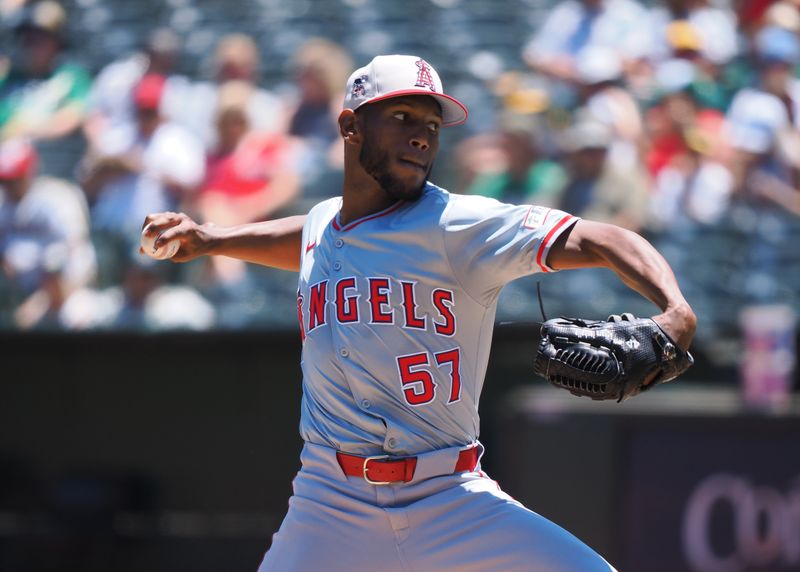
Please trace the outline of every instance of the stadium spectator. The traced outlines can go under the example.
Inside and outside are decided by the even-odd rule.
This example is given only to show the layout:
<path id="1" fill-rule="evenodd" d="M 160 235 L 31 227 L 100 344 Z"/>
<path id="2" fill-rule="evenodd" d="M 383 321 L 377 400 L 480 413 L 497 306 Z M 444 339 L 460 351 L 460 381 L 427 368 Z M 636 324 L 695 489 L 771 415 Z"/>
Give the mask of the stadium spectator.
<path id="1" fill-rule="evenodd" d="M 763 20 L 765 26 L 774 26 L 784 28 L 796 34 L 800 33 L 800 5 L 794 0 L 778 0 L 768 8 L 764 15 Z"/>
<path id="2" fill-rule="evenodd" d="M 38 155 L 31 143 L 23 139 L 11 139 L 0 143 L 0 269 L 9 292 L 4 310 L 14 311 L 10 321 L 21 329 L 53 327 L 56 323 L 59 310 L 71 292 L 90 283 L 96 271 L 96 260 L 89 236 L 88 211 L 82 192 L 71 183 L 48 176 L 38 176 Z"/>
<path id="3" fill-rule="evenodd" d="M 740 88 L 743 79 L 736 63 L 730 64 L 726 61 L 711 59 L 712 56 L 707 55 L 703 47 L 706 41 L 697 25 L 687 20 L 676 20 L 666 24 L 666 51 L 661 55 L 665 57 L 653 61 L 657 76 L 662 64 L 676 60 L 689 62 L 693 66 L 691 81 L 687 87 L 699 105 L 725 111 L 730 103 L 733 92 Z M 651 88 L 658 87 L 658 77 L 651 77 Z M 652 91 L 647 94 L 648 98 L 653 96 Z"/>
<path id="4" fill-rule="evenodd" d="M 147 75 L 136 86 L 133 97 L 136 110 L 136 121 L 134 125 L 121 125 L 105 134 L 83 162 L 84 188 L 90 198 L 93 228 L 129 242 L 138 244 L 142 216 L 154 209 L 177 209 L 182 202 L 196 191 L 204 176 L 204 153 L 201 143 L 190 133 L 178 125 L 164 119 L 159 110 L 167 79 L 158 75 Z"/>
<path id="5" fill-rule="evenodd" d="M 218 101 L 220 87 L 226 82 L 236 80 L 247 86 L 249 93 L 247 104 L 248 119 L 253 131 L 268 133 L 286 132 L 286 109 L 282 101 L 271 92 L 258 86 L 261 62 L 257 45 L 250 36 L 238 33 L 224 36 L 217 44 L 212 65 L 212 81 L 202 81 L 195 83 L 179 103 L 175 120 L 196 134 L 209 150 L 215 146 L 216 127 L 214 119 Z"/>
<path id="6" fill-rule="evenodd" d="M 697 73 L 696 66 L 690 61 L 683 59 L 671 59 L 659 65 L 655 74 L 653 102 L 644 114 L 647 145 L 645 156 L 645 165 L 652 176 L 656 177 L 662 169 L 668 166 L 677 158 L 689 152 L 684 137 L 685 131 L 693 126 L 701 109 L 692 87 Z"/>
<path id="7" fill-rule="evenodd" d="M 14 27 L 16 45 L 10 65 L 4 74 L 0 75 L 0 138 L 24 137 L 33 140 L 39 152 L 42 173 L 64 175 L 70 174 L 83 146 L 79 128 L 85 114 L 87 96 L 91 85 L 91 79 L 83 68 L 67 60 L 66 13 L 59 4 L 50 0 L 44 0 L 24 6 Z"/>
<path id="8" fill-rule="evenodd" d="M 672 158 L 657 174 L 651 201 L 654 227 L 660 230 L 667 230 L 683 219 L 707 225 L 717 224 L 727 212 L 734 186 L 733 174 L 728 167 L 730 157 L 724 131 L 724 115 L 716 110 L 699 111 L 694 120 L 681 134 L 683 150 Z"/>
<path id="9" fill-rule="evenodd" d="M 188 79 L 175 73 L 175 63 L 179 54 L 180 40 L 170 28 L 158 28 L 151 33 L 142 49 L 109 64 L 100 71 L 94 82 L 90 93 L 88 105 L 88 115 L 84 123 L 84 132 L 90 147 L 95 147 L 107 131 L 135 122 L 135 108 L 133 100 L 134 89 L 144 76 L 150 74 L 162 75 L 167 78 L 161 109 L 163 115 L 169 119 L 178 115 L 178 110 L 185 102 L 189 85 Z"/>
<path id="10" fill-rule="evenodd" d="M 224 221 L 220 224 L 232 225 L 270 218 L 278 210 L 295 198 L 299 190 L 299 177 L 295 169 L 295 158 L 297 146 L 293 140 L 281 134 L 254 132 L 247 111 L 249 87 L 241 81 L 231 81 L 221 86 L 215 118 L 216 134 L 216 147 L 207 155 L 206 176 L 198 202 L 199 211 L 205 220 Z"/>
<path id="11" fill-rule="evenodd" d="M 346 82 L 352 62 L 350 58 L 339 45 L 325 39 L 314 38 L 301 45 L 293 56 L 291 64 L 293 78 L 297 91 L 297 106 L 291 113 L 289 128 L 290 134 L 308 139 L 319 140 L 322 145 L 328 145 L 339 138 L 335 120 L 337 112 L 341 106 L 341 86 Z"/>
<path id="12" fill-rule="evenodd" d="M 339 193 L 342 164 L 341 139 L 339 135 L 336 120 L 341 107 L 341 86 L 345 84 L 353 64 L 349 56 L 341 46 L 326 39 L 312 38 L 301 45 L 293 55 L 291 65 L 295 107 L 289 111 L 290 118 L 288 130 L 289 134 L 301 138 L 304 143 L 300 170 L 303 174 L 303 196 L 315 201 Z"/>
<path id="13" fill-rule="evenodd" d="M 736 169 L 737 186 L 745 195 L 750 191 L 756 191 L 764 185 L 749 188 L 748 182 L 754 173 L 761 173 L 757 180 L 765 180 L 766 175 L 794 188 L 800 188 L 800 161 L 793 157 L 798 141 L 797 129 L 800 125 L 800 81 L 794 75 L 793 70 L 800 60 L 800 41 L 795 34 L 783 28 L 765 27 L 754 38 L 754 48 L 758 71 L 758 85 L 740 90 L 733 101 L 727 116 L 731 126 L 730 134 L 736 154 L 733 163 Z"/>
<path id="14" fill-rule="evenodd" d="M 16 12 L 22 8 L 27 1 L 28 0 L 0 0 L 0 20 L 4 20 L 8 19 L 13 16 Z"/>
<path id="15" fill-rule="evenodd" d="M 523 48 L 523 56 L 527 64 L 536 71 L 571 85 L 576 81 L 576 56 L 583 49 L 590 46 L 600 46 L 616 50 L 623 59 L 623 68 L 626 72 L 635 69 L 641 61 L 649 57 L 652 49 L 651 33 L 646 25 L 647 13 L 639 3 L 632 0 L 562 0 L 549 13 L 532 38 Z"/>
<path id="16" fill-rule="evenodd" d="M 775 0 L 736 0 L 733 3 L 735 7 L 739 28 L 745 35 L 750 40 L 765 23 L 765 18 L 768 10 L 775 2 Z"/>
<path id="17" fill-rule="evenodd" d="M 206 177 L 197 199 L 196 209 L 202 219 L 225 225 L 234 225 L 272 218 L 276 212 L 287 207 L 297 197 L 300 187 L 300 178 L 296 168 L 298 149 L 297 142 L 283 134 L 254 132 L 251 128 L 247 111 L 250 88 L 241 81 L 231 81 L 221 85 L 215 119 L 217 145 L 208 155 L 206 165 Z M 216 257 L 204 262 L 212 274 L 205 278 L 211 282 L 210 291 L 214 291 L 219 286 L 229 291 L 232 286 L 247 279 L 245 263 L 232 258 Z"/>
<path id="18" fill-rule="evenodd" d="M 654 42 L 652 58 L 656 61 L 664 60 L 677 55 L 674 50 L 689 50 L 697 53 L 699 57 L 715 66 L 723 65 L 733 59 L 738 54 L 738 44 L 736 32 L 736 16 L 732 10 L 716 6 L 708 0 L 665 0 L 651 9 L 650 17 L 653 30 Z"/>
<path id="19" fill-rule="evenodd" d="M 119 284 L 102 289 L 87 287 L 73 293 L 66 301 L 58 316 L 59 322 L 63 328 L 70 330 L 160 331 L 165 330 L 208 330 L 215 324 L 216 312 L 212 305 L 193 288 L 187 285 L 169 284 L 166 279 L 168 267 L 131 251 L 125 261 L 123 276 Z"/>
<path id="20" fill-rule="evenodd" d="M 609 160 L 624 170 L 634 169 L 640 164 L 643 129 L 641 114 L 637 103 L 628 91 L 621 86 L 623 69 L 621 59 L 616 50 L 602 46 L 588 46 L 576 54 L 575 72 L 579 93 L 580 113 L 586 114 L 593 119 L 607 126 L 614 137 L 609 150 Z"/>
<path id="21" fill-rule="evenodd" d="M 479 194 L 507 202 L 518 204 L 530 203 L 540 205 L 551 205 L 566 182 L 566 174 L 562 166 L 544 155 L 538 142 L 543 128 L 538 120 L 540 116 L 532 114 L 524 115 L 507 112 L 501 116 L 501 128 L 498 133 L 480 134 L 462 142 L 457 150 L 459 173 L 470 173 L 464 192 L 468 194 Z"/>
<path id="22" fill-rule="evenodd" d="M 637 169 L 624 170 L 608 161 L 608 153 L 613 140 L 613 133 L 606 125 L 591 119 L 581 119 L 563 133 L 563 148 L 566 154 L 568 180 L 558 197 L 555 207 L 589 219 L 612 223 L 636 231 L 643 229 L 649 223 L 649 191 L 647 178 Z"/>

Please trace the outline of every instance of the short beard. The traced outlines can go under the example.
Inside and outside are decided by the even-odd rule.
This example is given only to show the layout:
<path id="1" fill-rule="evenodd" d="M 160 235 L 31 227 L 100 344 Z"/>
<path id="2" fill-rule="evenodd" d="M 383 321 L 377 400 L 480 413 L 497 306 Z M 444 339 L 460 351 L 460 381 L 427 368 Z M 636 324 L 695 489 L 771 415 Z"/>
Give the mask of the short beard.
<path id="1" fill-rule="evenodd" d="M 421 184 L 415 187 L 411 187 L 392 174 L 389 167 L 390 159 L 387 153 L 379 151 L 379 146 L 372 136 L 366 135 L 359 156 L 359 162 L 365 172 L 371 176 L 389 196 L 398 200 L 413 201 L 419 199 L 426 185 L 432 165 L 428 169 L 424 179 Z"/>

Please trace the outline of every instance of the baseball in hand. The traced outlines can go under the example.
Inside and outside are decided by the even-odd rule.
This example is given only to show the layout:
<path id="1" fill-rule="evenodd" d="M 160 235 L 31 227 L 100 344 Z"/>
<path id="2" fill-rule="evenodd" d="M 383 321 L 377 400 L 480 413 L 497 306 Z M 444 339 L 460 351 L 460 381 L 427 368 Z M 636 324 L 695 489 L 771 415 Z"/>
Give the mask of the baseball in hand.
<path id="1" fill-rule="evenodd" d="M 154 244 L 159 235 L 153 236 L 147 234 L 151 222 L 142 231 L 140 242 L 141 247 L 145 254 L 157 260 L 162 260 L 171 258 L 176 254 L 180 247 L 180 240 L 176 238 L 171 240 L 160 247 L 156 249 Z"/>

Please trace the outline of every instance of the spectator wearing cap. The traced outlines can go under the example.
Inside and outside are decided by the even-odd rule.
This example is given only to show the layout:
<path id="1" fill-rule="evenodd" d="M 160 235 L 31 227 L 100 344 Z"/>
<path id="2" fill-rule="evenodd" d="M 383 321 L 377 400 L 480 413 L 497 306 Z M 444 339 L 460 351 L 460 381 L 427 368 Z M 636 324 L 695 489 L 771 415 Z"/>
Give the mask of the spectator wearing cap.
<path id="1" fill-rule="evenodd" d="M 648 179 L 637 169 L 622 169 L 608 161 L 608 153 L 613 140 L 613 133 L 606 125 L 590 118 L 582 118 L 564 132 L 562 142 L 568 177 L 567 183 L 559 194 L 555 207 L 588 219 L 611 223 L 636 231 L 643 229 L 649 221 L 649 194 Z"/>
<path id="2" fill-rule="evenodd" d="M 18 48 L 6 73 L 0 76 L 0 138 L 24 137 L 31 139 L 38 147 L 43 173 L 70 174 L 83 146 L 79 130 L 85 114 L 87 96 L 91 85 L 91 79 L 83 68 L 66 60 L 66 12 L 57 2 L 46 0 L 30 4 L 21 9 L 19 21 L 14 28 Z"/>
<path id="3" fill-rule="evenodd" d="M 589 46 L 577 53 L 575 67 L 579 93 L 580 114 L 585 114 L 608 127 L 613 137 L 609 150 L 609 160 L 624 170 L 636 169 L 640 163 L 643 130 L 641 114 L 637 103 L 629 92 L 621 86 L 623 72 L 621 59 L 616 50 L 602 46 Z"/>
<path id="4" fill-rule="evenodd" d="M 654 40 L 654 50 L 652 56 L 656 64 L 670 57 L 681 57 L 680 51 L 691 51 L 691 57 L 699 58 L 713 66 L 723 66 L 738 55 L 738 43 L 736 31 L 736 16 L 732 9 L 718 6 L 708 0 L 664 0 L 650 9 L 650 23 Z"/>
<path id="5" fill-rule="evenodd" d="M 71 183 L 51 177 L 38 175 L 38 155 L 32 144 L 25 139 L 9 139 L 0 143 L 0 268 L 6 285 L 10 286 L 9 298 L 0 307 L 13 309 L 11 316 L 2 316 L 1 321 L 23 328 L 56 326 L 59 310 L 71 292 L 88 284 L 93 280 L 96 269 L 96 259 L 89 237 L 88 209 L 82 192 Z"/>
<path id="6" fill-rule="evenodd" d="M 111 235 L 124 242 L 126 248 L 137 242 L 143 217 L 150 212 L 176 209 L 196 191 L 204 176 L 204 154 L 201 142 L 184 128 L 164 118 L 160 110 L 167 79 L 160 75 L 151 74 L 145 76 L 134 89 L 133 98 L 137 121 L 132 125 L 121 125 L 104 135 L 82 162 L 83 184 L 92 205 L 92 224 L 94 229 Z"/>
<path id="7" fill-rule="evenodd" d="M 655 8 L 653 16 L 653 36 L 658 39 L 658 48 L 654 53 L 651 63 L 655 73 L 651 75 L 643 99 L 650 99 L 658 88 L 660 69 L 664 63 L 681 60 L 691 63 L 693 68 L 691 84 L 687 87 L 700 105 L 723 111 L 727 109 L 734 91 L 742 85 L 737 62 L 733 59 L 739 54 L 732 13 L 706 6 L 702 2 L 696 3 L 680 0 L 671 5 L 671 10 Z M 677 6 L 691 5 L 692 9 Z"/>
<path id="8" fill-rule="evenodd" d="M 692 153 L 687 143 L 686 134 L 695 127 L 698 118 L 704 111 L 713 109 L 707 105 L 708 99 L 699 95 L 698 84 L 699 69 L 691 59 L 673 58 L 659 64 L 654 72 L 653 97 L 644 115 L 646 138 L 645 164 L 652 177 L 658 177 L 661 170 L 669 166 L 675 161 L 682 161 L 682 157 Z"/>
<path id="9" fill-rule="evenodd" d="M 158 28 L 150 33 L 141 50 L 110 63 L 101 70 L 95 79 L 88 99 L 88 116 L 84 124 L 84 132 L 90 146 L 94 146 L 107 130 L 135 122 L 135 108 L 133 100 L 134 89 L 144 76 L 150 74 L 163 75 L 166 79 L 164 95 L 161 106 L 163 115 L 169 119 L 178 115 L 177 109 L 186 101 L 189 84 L 188 78 L 175 73 L 175 64 L 180 52 L 180 41 L 175 32 L 168 28 Z"/>
<path id="10" fill-rule="evenodd" d="M 210 68 L 212 73 L 211 81 L 200 81 L 191 85 L 187 94 L 176 108 L 175 120 L 199 137 L 207 149 L 213 149 L 216 144 L 215 115 L 218 103 L 220 87 L 227 82 L 237 80 L 248 88 L 247 110 L 249 123 L 254 131 L 268 133 L 285 132 L 287 115 L 284 103 L 272 92 L 259 86 L 261 67 L 261 60 L 257 45 L 251 37 L 245 34 L 235 33 L 222 37 L 216 47 Z"/>

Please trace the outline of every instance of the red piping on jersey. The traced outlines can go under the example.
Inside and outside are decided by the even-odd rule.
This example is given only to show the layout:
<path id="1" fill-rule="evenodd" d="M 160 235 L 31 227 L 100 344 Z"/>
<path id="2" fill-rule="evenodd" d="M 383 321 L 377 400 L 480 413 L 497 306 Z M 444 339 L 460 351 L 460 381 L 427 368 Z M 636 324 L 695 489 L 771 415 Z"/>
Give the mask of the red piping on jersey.
<path id="1" fill-rule="evenodd" d="M 552 237 L 563 225 L 575 217 L 568 215 L 560 221 L 548 232 L 538 250 L 536 258 L 536 264 L 540 267 L 543 272 L 550 272 L 547 267 L 543 265 L 542 258 L 545 248 Z"/>
<path id="2" fill-rule="evenodd" d="M 332 224 L 335 230 L 340 231 L 348 231 L 364 222 L 387 215 L 401 206 L 406 202 L 401 200 L 384 210 L 377 213 L 352 222 L 342 228 L 337 221 L 339 214 L 337 214 L 332 221 Z"/>

